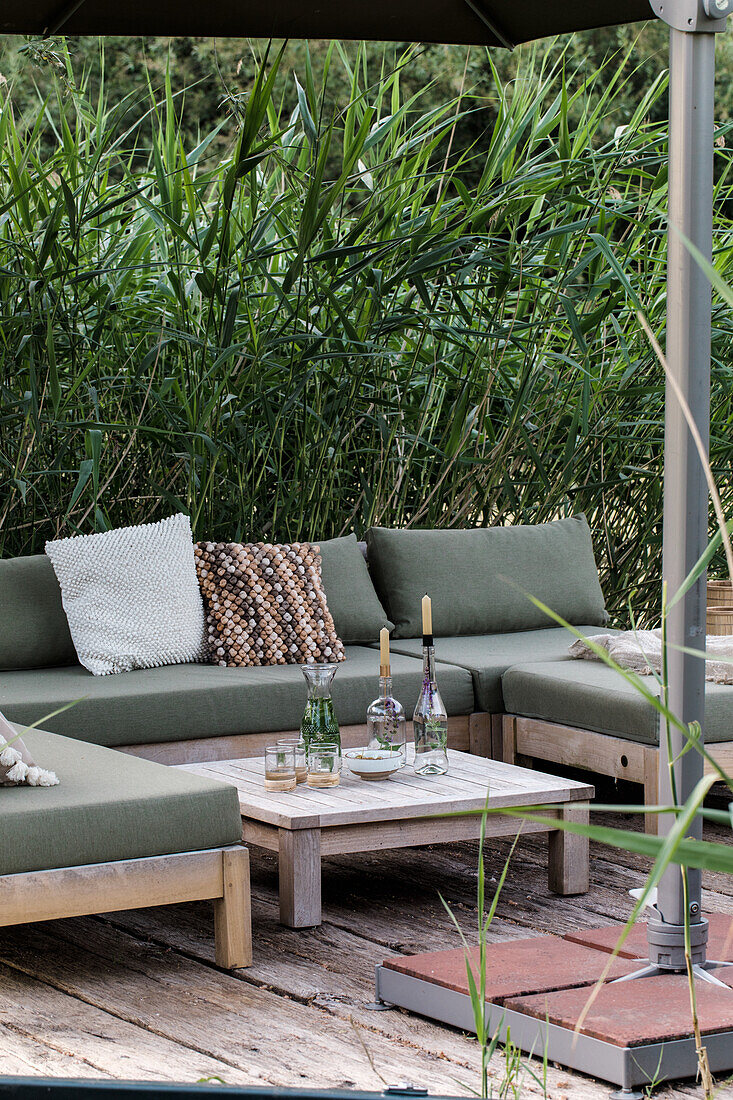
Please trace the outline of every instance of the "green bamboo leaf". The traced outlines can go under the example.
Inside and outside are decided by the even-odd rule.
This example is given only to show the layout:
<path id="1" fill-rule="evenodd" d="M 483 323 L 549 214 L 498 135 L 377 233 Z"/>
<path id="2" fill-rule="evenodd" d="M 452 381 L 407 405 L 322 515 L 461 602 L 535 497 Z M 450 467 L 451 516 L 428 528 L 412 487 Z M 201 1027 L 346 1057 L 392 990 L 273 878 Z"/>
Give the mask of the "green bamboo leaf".
<path id="1" fill-rule="evenodd" d="M 632 284 L 628 275 L 614 254 L 606 238 L 599 234 L 592 233 L 588 236 L 597 244 L 599 249 L 603 254 L 611 268 L 636 308 L 641 309 L 641 304 L 636 290 Z"/>
<path id="2" fill-rule="evenodd" d="M 95 502 L 98 496 L 102 443 L 102 432 L 98 429 L 88 429 L 86 433 L 87 448 L 92 464 L 93 491 Z"/>
<path id="3" fill-rule="evenodd" d="M 77 481 L 68 506 L 66 512 L 66 519 L 69 516 L 90 478 L 93 472 L 94 463 L 92 458 L 81 460 Z"/>
<path id="4" fill-rule="evenodd" d="M 239 291 L 235 289 L 228 298 L 222 331 L 221 344 L 223 348 L 228 348 L 231 343 L 237 315 L 237 311 L 240 295 Z"/>
<path id="5" fill-rule="evenodd" d="M 317 130 L 310 111 L 305 90 L 301 86 L 296 75 L 294 74 L 300 117 L 305 134 L 311 147 L 315 146 L 317 138 Z"/>

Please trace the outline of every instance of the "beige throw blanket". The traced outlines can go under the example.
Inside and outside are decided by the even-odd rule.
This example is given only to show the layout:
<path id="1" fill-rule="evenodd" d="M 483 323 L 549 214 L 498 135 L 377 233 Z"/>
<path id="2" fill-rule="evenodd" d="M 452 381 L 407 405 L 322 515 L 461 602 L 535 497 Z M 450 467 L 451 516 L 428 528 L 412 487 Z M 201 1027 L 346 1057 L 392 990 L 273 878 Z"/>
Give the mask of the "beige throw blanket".
<path id="1" fill-rule="evenodd" d="M 641 675 L 660 674 L 662 667 L 662 653 L 661 630 L 643 631 L 625 631 L 617 634 L 597 634 L 585 639 L 577 639 L 569 648 L 570 655 L 576 659 L 601 660 L 588 645 L 589 640 L 606 650 L 611 658 L 620 666 Z M 733 636 L 717 635 L 708 635 L 706 639 L 707 658 L 705 664 L 707 681 L 723 684 L 733 684 Z"/>

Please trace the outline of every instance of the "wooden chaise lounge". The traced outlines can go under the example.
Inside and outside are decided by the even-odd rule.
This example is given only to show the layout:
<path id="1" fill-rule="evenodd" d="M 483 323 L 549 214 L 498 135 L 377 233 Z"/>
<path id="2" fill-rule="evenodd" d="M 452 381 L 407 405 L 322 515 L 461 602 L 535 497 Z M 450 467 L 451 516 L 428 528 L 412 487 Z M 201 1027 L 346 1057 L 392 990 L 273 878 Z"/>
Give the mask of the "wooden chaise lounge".
<path id="1" fill-rule="evenodd" d="M 0 849 L 0 926 L 213 898 L 217 964 L 225 968 L 244 967 L 252 963 L 248 850 L 241 845 L 241 824 L 237 795 L 232 787 L 59 735 L 35 730 L 24 733 L 24 742 L 38 763 L 58 773 L 58 787 L 4 787 Z"/>

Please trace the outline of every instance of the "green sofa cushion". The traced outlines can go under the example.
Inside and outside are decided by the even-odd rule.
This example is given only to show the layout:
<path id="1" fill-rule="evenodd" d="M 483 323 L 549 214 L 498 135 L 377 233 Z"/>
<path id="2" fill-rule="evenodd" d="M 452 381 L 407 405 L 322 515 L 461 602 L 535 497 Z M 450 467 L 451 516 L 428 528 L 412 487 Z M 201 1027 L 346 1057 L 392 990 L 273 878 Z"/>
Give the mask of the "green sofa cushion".
<path id="1" fill-rule="evenodd" d="M 347 536 L 319 542 L 322 560 L 322 577 L 328 606 L 334 620 L 336 631 L 345 645 L 374 642 L 378 637 L 380 630 L 385 626 L 392 627 L 373 585 L 365 559 L 355 535 Z"/>
<path id="2" fill-rule="evenodd" d="M 305 704 L 307 688 L 299 665 L 234 668 L 192 664 L 131 671 L 114 676 L 96 677 L 79 667 L 0 673 L 0 708 L 12 722 L 34 723 L 69 701 L 80 700 L 74 707 L 42 723 L 56 732 L 99 744 L 115 746 L 253 732 L 270 732 L 299 728 Z M 338 719 L 343 725 L 364 723 L 367 706 L 378 693 L 378 657 L 372 648 L 346 647 L 346 661 L 339 665 L 332 691 Z M 441 692 L 450 716 L 472 713 L 474 700 L 470 672 L 447 664 L 439 669 Z M 410 716 L 421 687 L 422 664 L 414 658 L 396 655 L 392 667 L 395 693 Z"/>
<path id="3" fill-rule="evenodd" d="M 501 713 L 505 710 L 501 682 L 502 676 L 510 666 L 567 658 L 568 648 L 574 638 L 565 628 L 553 628 L 497 634 L 439 638 L 435 640 L 436 656 L 441 664 L 454 664 L 466 669 L 472 673 L 476 710 L 492 713 Z M 421 639 L 404 639 L 392 642 L 392 651 L 408 655 L 421 656 Z M 596 634 L 599 628 L 593 624 L 575 627 L 584 634 Z"/>
<path id="4" fill-rule="evenodd" d="M 567 658 L 567 660 L 512 667 L 504 674 L 502 684 L 506 713 L 538 718 L 570 726 L 613 735 L 631 741 L 652 744 L 659 744 L 659 715 L 618 672 L 600 663 Z M 706 687 L 705 722 L 705 738 L 710 743 L 733 740 L 733 686 L 708 683 Z M 653 689 L 655 682 L 653 677 L 643 677 L 645 685 Z"/>
<path id="5" fill-rule="evenodd" d="M 2 827 L 0 831 L 0 875 L 213 848 L 241 841 L 241 820 L 236 789 L 225 784 L 43 731 L 32 730 L 24 738 L 32 754 L 59 775 L 59 786 L 47 788 L 12 787 L 2 790 Z"/>
<path id="6" fill-rule="evenodd" d="M 442 637 L 530 630 L 549 626 L 552 620 L 529 600 L 526 593 L 532 594 L 572 624 L 605 625 L 606 616 L 588 525 L 583 515 L 546 524 L 457 530 L 394 530 L 373 527 L 367 532 L 368 558 L 376 589 L 395 627 L 395 638 L 418 638 L 421 632 L 421 598 L 426 592 L 432 597 L 434 634 Z"/>
<path id="7" fill-rule="evenodd" d="M 0 670 L 38 668 L 78 663 L 67 620 L 62 604 L 60 588 L 50 560 L 45 555 L 0 559 L 0 622 L 2 629 L 0 636 Z"/>

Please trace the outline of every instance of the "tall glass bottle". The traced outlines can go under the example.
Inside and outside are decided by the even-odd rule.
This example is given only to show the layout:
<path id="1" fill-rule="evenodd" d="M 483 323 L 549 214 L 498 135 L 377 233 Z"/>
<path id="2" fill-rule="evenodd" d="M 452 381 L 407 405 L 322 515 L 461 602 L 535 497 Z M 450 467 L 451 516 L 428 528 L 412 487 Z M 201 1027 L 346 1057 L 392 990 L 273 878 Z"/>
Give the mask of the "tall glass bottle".
<path id="1" fill-rule="evenodd" d="M 301 666 L 308 688 L 308 696 L 300 730 L 302 739 L 307 747 L 315 743 L 335 743 L 341 748 L 340 732 L 331 695 L 331 685 L 338 667 L 337 663 L 310 663 Z"/>
<path id="2" fill-rule="evenodd" d="M 392 683 L 389 653 L 389 635 L 386 627 L 380 633 L 380 658 L 379 697 L 370 704 L 367 710 L 367 725 L 368 745 L 369 749 L 385 749 L 399 755 L 403 764 L 406 760 L 405 741 L 405 718 L 403 706 L 392 696 Z"/>
<path id="3" fill-rule="evenodd" d="M 422 688 L 413 716 L 415 751 L 414 771 L 420 775 L 433 775 L 446 774 L 448 770 L 447 741 L 447 715 L 437 687 L 435 673 L 435 653 L 432 630 L 432 615 L 430 599 L 427 595 L 423 600 L 423 675 Z"/>

